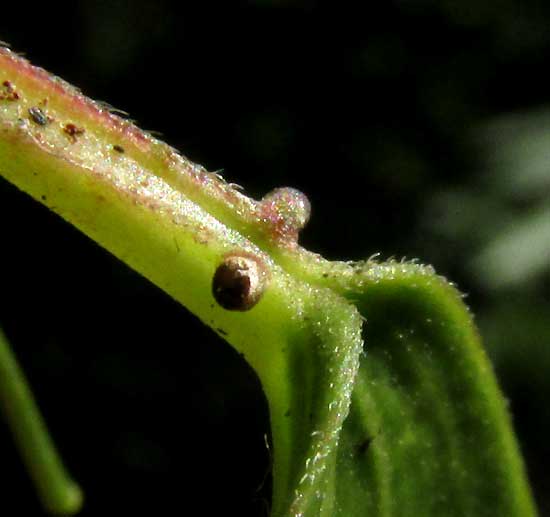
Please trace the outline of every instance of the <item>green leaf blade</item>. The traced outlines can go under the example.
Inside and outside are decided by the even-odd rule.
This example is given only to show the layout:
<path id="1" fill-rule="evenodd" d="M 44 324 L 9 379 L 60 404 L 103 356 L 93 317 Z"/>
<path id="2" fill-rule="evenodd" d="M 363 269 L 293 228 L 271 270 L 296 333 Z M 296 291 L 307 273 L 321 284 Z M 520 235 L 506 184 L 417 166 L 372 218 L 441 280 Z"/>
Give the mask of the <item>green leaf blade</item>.
<path id="1" fill-rule="evenodd" d="M 338 515 L 414 516 L 419 515 L 474 516 L 527 516 L 536 514 L 505 404 L 468 312 L 458 293 L 442 279 L 418 269 L 416 265 L 398 267 L 402 273 L 390 273 L 391 266 L 380 265 L 386 271 L 373 282 L 367 282 L 353 295 L 362 314 L 367 320 L 364 329 L 365 348 L 354 392 L 350 415 L 345 423 L 338 458 L 337 480 L 338 492 Z"/>

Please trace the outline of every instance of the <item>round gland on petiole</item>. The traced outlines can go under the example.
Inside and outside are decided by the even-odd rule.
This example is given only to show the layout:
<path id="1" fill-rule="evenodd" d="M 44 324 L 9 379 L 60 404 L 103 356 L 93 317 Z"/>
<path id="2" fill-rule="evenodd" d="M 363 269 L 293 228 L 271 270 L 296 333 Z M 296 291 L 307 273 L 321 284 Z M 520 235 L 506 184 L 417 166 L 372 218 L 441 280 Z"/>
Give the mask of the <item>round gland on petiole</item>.
<path id="1" fill-rule="evenodd" d="M 214 275 L 212 285 L 212 293 L 218 304 L 225 309 L 235 311 L 248 311 L 257 304 L 266 288 L 267 280 L 267 273 L 261 260 L 252 254 L 244 252 L 225 255 L 222 262 L 217 268 Z"/>

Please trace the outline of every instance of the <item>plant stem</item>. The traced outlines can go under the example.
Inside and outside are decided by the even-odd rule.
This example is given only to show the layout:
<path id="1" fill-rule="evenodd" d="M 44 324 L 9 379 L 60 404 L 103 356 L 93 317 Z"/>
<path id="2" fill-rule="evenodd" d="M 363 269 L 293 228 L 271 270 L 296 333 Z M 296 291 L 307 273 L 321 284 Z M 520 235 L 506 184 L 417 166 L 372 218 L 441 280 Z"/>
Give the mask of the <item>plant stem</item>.
<path id="1" fill-rule="evenodd" d="M 0 408 L 10 428 L 29 474 L 35 485 L 42 504 L 48 512 L 58 515 L 71 515 L 79 511 L 82 505 L 83 497 L 79 486 L 70 478 L 65 469 L 32 394 L 26 379 L 3 333 L 0 330 Z"/>
<path id="2" fill-rule="evenodd" d="M 309 213 L 308 199 L 292 188 L 277 189 L 259 201 L 249 199 L 217 175 L 191 163 L 161 142 L 87 98 L 77 90 L 5 49 L 0 49 L 0 174 L 66 219 L 172 296 L 228 340 L 257 372 L 269 404 L 273 442 L 273 490 L 272 517 L 444 516 L 532 516 L 536 514 L 505 405 L 461 294 L 429 267 L 407 262 L 329 262 L 299 246 L 296 238 Z M 65 474 L 46 435 L 21 432 L 17 424 L 16 433 L 42 493 L 64 495 L 78 493 Z M 44 448 L 60 482 L 56 490 L 39 483 L 56 477 L 35 467 Z M 7 407 L 14 396 L 13 391 L 0 386 Z M 34 415 L 27 424 L 32 431 L 39 417 Z M 0 364 L 12 361 L 0 355 Z"/>

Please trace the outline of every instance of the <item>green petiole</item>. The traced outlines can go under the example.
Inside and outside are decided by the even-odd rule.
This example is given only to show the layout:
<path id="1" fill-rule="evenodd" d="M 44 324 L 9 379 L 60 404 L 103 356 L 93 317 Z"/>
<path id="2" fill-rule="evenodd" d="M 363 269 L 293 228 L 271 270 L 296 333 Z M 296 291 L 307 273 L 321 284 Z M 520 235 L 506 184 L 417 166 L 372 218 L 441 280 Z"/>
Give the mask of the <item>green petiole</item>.
<path id="1" fill-rule="evenodd" d="M 0 409 L 13 434 L 15 442 L 25 463 L 27 469 L 36 487 L 39 496 L 45 509 L 55 515 L 71 515 L 79 511 L 82 505 L 83 495 L 80 488 L 67 473 L 38 408 L 30 388 L 4 334 L 0 330 Z"/>

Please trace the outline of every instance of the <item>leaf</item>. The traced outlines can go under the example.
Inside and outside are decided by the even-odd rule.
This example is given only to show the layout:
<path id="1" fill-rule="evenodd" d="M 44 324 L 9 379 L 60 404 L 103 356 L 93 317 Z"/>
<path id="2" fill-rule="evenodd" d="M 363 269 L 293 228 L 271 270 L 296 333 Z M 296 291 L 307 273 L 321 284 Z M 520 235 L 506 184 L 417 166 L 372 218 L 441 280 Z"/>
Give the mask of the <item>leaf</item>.
<path id="1" fill-rule="evenodd" d="M 213 329 L 223 329 L 223 334 L 257 372 L 269 403 L 273 442 L 273 492 L 272 513 L 274 517 L 445 515 L 482 514 L 497 509 L 500 515 L 532 515 L 534 511 L 504 403 L 464 306 L 455 291 L 428 268 L 413 264 L 364 262 L 353 264 L 328 261 L 297 246 L 298 233 L 310 214 L 306 197 L 293 189 L 277 189 L 259 201 L 247 198 L 218 176 L 190 162 L 170 148 L 9 51 L 0 49 L 0 84 L 10 84 L 0 105 L 0 174 L 41 201 L 181 302 Z M 6 98 L 9 89 L 18 98 Z M 362 352 L 362 328 L 366 353 Z"/>
<path id="2" fill-rule="evenodd" d="M 374 265 L 354 296 L 361 312 L 367 319 L 364 329 L 365 349 L 354 392 L 351 413 L 344 426 L 336 477 L 340 488 L 336 515 L 416 516 L 421 515 L 527 516 L 535 514 L 504 401 L 500 393 L 491 367 L 482 349 L 470 315 L 455 289 L 428 269 L 409 264 Z"/>

